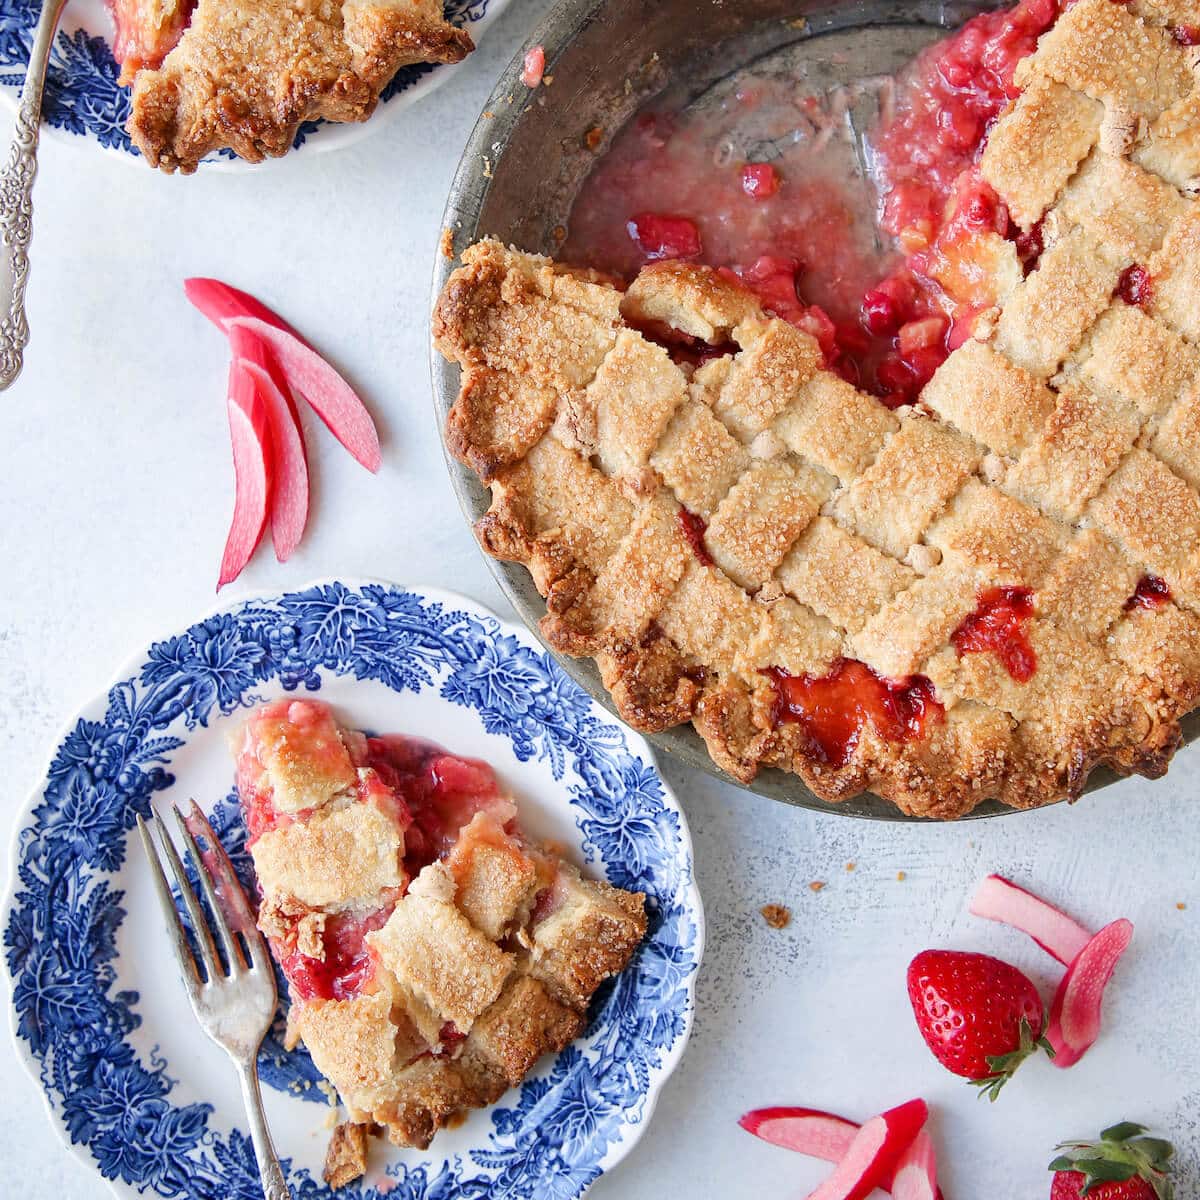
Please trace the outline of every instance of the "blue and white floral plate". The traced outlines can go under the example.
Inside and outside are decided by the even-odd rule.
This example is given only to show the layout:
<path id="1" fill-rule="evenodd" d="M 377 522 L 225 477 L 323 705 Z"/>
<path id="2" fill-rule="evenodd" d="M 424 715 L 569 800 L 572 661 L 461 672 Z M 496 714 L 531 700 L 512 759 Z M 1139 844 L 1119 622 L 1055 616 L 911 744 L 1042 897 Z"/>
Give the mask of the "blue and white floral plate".
<path id="1" fill-rule="evenodd" d="M 43 129 L 87 138 L 131 161 L 140 157 L 125 129 L 129 111 L 129 91 L 116 83 L 120 71 L 112 55 L 113 24 L 103 0 L 71 0 L 60 23 L 48 69 L 43 109 Z M 402 68 L 381 95 L 380 107 L 368 121 L 356 123 L 308 122 L 299 128 L 293 148 L 334 149 L 344 147 L 379 129 L 385 120 L 434 89 L 449 76 L 445 65 L 420 64 Z M 42 0 L 0 0 L 0 95 L 13 111 L 24 79 L 34 29 Z M 446 18 L 455 24 L 468 28 L 476 44 L 509 0 L 445 0 Z M 229 168 L 249 166 L 228 151 L 204 161 Z"/>
<path id="2" fill-rule="evenodd" d="M 3 925 L 16 1043 L 63 1137 L 125 1197 L 147 1194 L 192 1200 L 261 1200 L 261 1189 L 232 1068 L 194 1023 L 172 960 L 143 857 L 130 835 L 136 813 L 195 796 L 242 867 L 248 867 L 225 737 L 249 706 L 287 692 L 318 692 L 352 725 L 417 734 L 490 762 L 521 802 L 524 825 L 534 834 L 560 839 L 589 870 L 647 894 L 651 932 L 629 968 L 597 996 L 587 1034 L 490 1109 L 473 1113 L 461 1128 L 441 1132 L 429 1152 L 385 1150 L 369 1169 L 359 1194 L 396 1200 L 573 1199 L 629 1151 L 642 1132 L 688 1037 L 704 934 L 687 825 L 642 739 L 616 723 L 560 670 L 529 634 L 454 594 L 382 584 L 329 581 L 275 597 L 240 602 L 148 647 L 64 732 L 17 831 L 12 891 L 5 902 Z M 284 1053 L 279 1021 L 261 1056 L 268 1111 L 294 1198 L 327 1197 L 319 1172 L 328 1138 L 328 1101 L 304 1052 Z"/>

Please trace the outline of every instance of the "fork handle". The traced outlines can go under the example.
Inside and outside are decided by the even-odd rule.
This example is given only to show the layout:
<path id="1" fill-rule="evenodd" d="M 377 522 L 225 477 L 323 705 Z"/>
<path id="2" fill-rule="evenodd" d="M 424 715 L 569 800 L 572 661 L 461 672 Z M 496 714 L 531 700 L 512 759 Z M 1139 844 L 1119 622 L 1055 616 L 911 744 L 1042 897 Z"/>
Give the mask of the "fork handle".
<path id="1" fill-rule="evenodd" d="M 238 1064 L 244 1103 L 250 1126 L 253 1143 L 262 1183 L 265 1200 L 290 1200 L 290 1194 L 265 1118 L 256 1062 L 252 1059 Z"/>
<path id="2" fill-rule="evenodd" d="M 25 292 L 29 269 L 28 251 L 32 233 L 32 190 L 37 168 L 37 151 L 45 74 L 56 31 L 66 0 L 44 0 L 33 38 L 25 79 L 16 116 L 12 143 L 7 162 L 0 176 L 0 343 L 0 390 L 7 388 L 17 377 L 23 365 L 23 351 L 30 337 L 25 310 Z"/>

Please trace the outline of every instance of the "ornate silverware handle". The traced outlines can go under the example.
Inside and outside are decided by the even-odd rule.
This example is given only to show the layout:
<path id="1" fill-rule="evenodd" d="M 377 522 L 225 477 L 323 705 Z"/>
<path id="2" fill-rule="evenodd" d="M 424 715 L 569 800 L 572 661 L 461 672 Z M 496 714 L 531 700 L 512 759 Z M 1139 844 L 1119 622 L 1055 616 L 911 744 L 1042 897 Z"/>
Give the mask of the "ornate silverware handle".
<path id="1" fill-rule="evenodd" d="M 291 1200 L 290 1192 L 286 1184 L 266 1121 L 254 1056 L 238 1063 L 244 1102 L 251 1129 L 251 1134 L 262 1183 L 265 1200 Z"/>
<path id="2" fill-rule="evenodd" d="M 32 233 L 32 190 L 37 168 L 37 152 L 45 74 L 55 34 L 66 0 L 44 0 L 33 38 L 25 80 L 16 117 L 12 144 L 6 165 L 0 176 L 0 237 L 2 244 L 0 271 L 0 391 L 10 386 L 23 366 L 23 351 L 30 337 L 25 310 L 25 292 L 29 269 L 28 251 Z"/>

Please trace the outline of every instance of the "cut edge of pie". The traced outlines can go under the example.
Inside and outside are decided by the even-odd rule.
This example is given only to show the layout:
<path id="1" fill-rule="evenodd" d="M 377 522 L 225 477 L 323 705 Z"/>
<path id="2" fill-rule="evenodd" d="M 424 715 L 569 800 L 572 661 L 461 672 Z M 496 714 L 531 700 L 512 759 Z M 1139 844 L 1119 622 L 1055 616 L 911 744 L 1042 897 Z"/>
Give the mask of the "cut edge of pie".
<path id="1" fill-rule="evenodd" d="M 317 1067 L 335 1088 L 350 1117 L 335 1130 L 326 1161 L 326 1181 L 339 1187 L 362 1174 L 369 1135 L 383 1130 L 395 1144 L 425 1149 L 436 1133 L 469 1108 L 487 1106 L 524 1079 L 544 1054 L 558 1052 L 584 1031 L 591 996 L 604 980 L 624 970 L 647 930 L 644 896 L 583 877 L 554 846 L 533 841 L 516 825 L 516 806 L 486 765 L 401 736 L 370 738 L 340 725 L 322 702 L 282 699 L 252 713 L 235 743 L 238 787 L 261 897 L 258 921 L 289 983 L 288 1045 L 303 1041 Z"/>
<path id="2" fill-rule="evenodd" d="M 1046 249 L 935 374 L 915 406 L 893 411 L 824 369 L 813 338 L 763 311 L 754 297 L 722 273 L 684 262 L 652 263 L 624 292 L 598 276 L 484 241 L 466 250 L 434 313 L 435 346 L 462 369 L 461 390 L 447 420 L 447 446 L 491 488 L 492 503 L 475 530 L 488 554 L 525 564 L 548 605 L 541 632 L 559 652 L 593 656 L 623 718 L 649 732 L 692 720 L 717 764 L 745 783 L 765 764 L 796 772 L 816 795 L 834 802 L 870 789 L 915 816 L 958 817 L 988 798 L 1027 808 L 1078 795 L 1095 766 L 1160 776 L 1181 739 L 1179 720 L 1200 701 L 1200 214 L 1200 52 L 1172 36 L 1170 4 L 1077 0 L 1018 69 L 1023 91 L 992 129 L 980 170 L 1027 229 L 1040 224 Z M 646 333 L 666 326 L 713 349 L 708 361 L 681 363 Z"/>
<path id="3" fill-rule="evenodd" d="M 300 125 L 306 121 L 363 122 L 373 113 L 382 91 L 401 67 L 418 63 L 460 62 L 474 47 L 469 33 L 445 20 L 440 0 L 245 0 L 231 4 L 218 0 L 115 0 L 111 7 L 118 27 L 114 46 L 123 67 L 120 82 L 132 88 L 128 129 L 134 144 L 151 165 L 168 172 L 192 173 L 205 156 L 227 148 L 253 164 L 289 151 Z"/>

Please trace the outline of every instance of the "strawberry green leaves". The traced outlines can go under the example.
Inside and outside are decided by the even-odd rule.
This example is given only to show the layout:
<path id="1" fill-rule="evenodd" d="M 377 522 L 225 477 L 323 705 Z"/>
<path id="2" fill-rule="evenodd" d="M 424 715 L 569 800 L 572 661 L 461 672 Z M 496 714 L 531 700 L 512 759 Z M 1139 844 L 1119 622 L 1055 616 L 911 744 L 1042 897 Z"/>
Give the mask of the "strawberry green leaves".
<path id="1" fill-rule="evenodd" d="M 1098 1141 L 1062 1143 L 1056 1148 L 1058 1155 L 1049 1165 L 1049 1170 L 1055 1173 L 1053 1196 L 1091 1197 L 1095 1200 L 1123 1200 L 1127 1197 L 1143 1196 L 1148 1200 L 1173 1200 L 1174 1192 L 1169 1175 L 1174 1149 L 1165 1139 L 1145 1136 L 1146 1127 L 1134 1122 L 1125 1121 L 1105 1129 Z"/>

